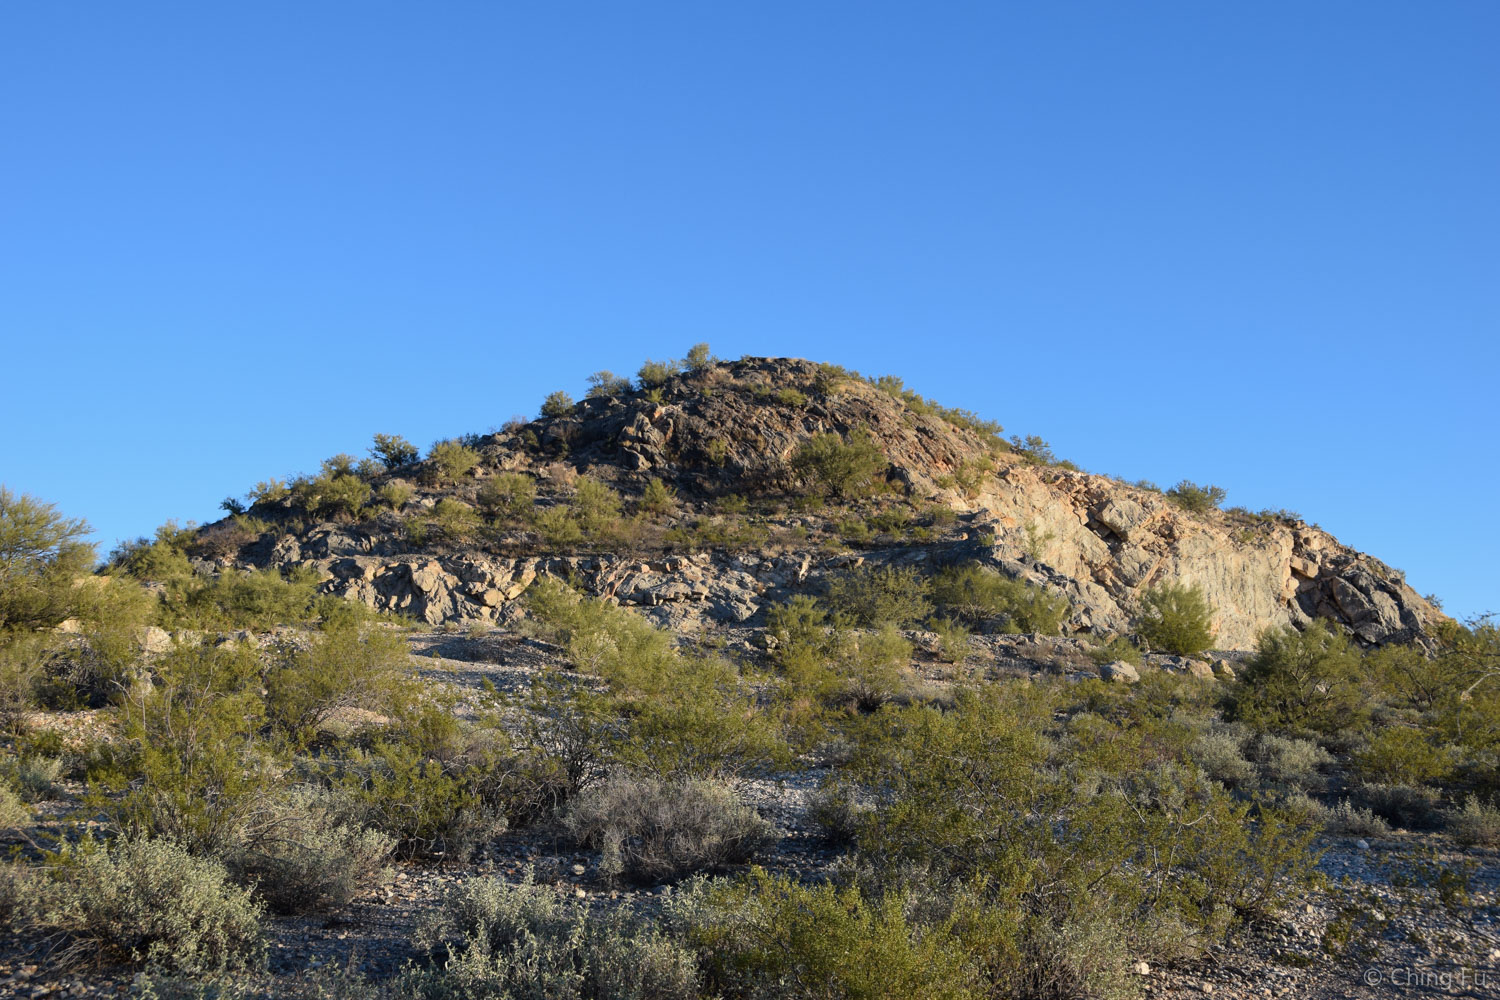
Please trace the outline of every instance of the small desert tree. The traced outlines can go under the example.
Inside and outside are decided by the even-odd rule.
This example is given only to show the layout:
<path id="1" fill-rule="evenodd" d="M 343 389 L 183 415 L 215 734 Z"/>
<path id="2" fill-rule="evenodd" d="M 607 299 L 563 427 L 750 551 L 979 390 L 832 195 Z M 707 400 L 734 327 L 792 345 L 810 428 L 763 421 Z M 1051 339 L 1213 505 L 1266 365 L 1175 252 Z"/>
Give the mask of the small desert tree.
<path id="1" fill-rule="evenodd" d="M 575 402 L 569 393 L 559 390 L 548 395 L 541 406 L 540 413 L 542 417 L 552 418 L 564 416 L 571 411 Z"/>
<path id="2" fill-rule="evenodd" d="M 1214 638 L 1212 620 L 1214 612 L 1199 587 L 1170 583 L 1148 590 L 1142 599 L 1142 614 L 1137 623 L 1137 632 L 1154 648 L 1185 656 L 1195 656 L 1210 648 Z"/>

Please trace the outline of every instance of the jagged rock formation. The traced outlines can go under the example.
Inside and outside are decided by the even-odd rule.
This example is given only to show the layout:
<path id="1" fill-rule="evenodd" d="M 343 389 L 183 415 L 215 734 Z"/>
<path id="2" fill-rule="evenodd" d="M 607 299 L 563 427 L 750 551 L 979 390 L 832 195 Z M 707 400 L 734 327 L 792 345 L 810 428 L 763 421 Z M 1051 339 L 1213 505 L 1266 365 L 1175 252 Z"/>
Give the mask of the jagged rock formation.
<path id="1" fill-rule="evenodd" d="M 354 524 L 312 519 L 288 501 L 258 505 L 253 512 L 282 528 L 219 556 L 218 567 L 311 565 L 323 576 L 325 590 L 429 622 L 505 621 L 525 588 L 541 574 L 568 578 L 590 592 L 641 607 L 664 624 L 751 622 L 771 603 L 860 561 L 937 566 L 972 559 L 1064 593 L 1072 604 L 1071 631 L 1099 633 L 1127 632 L 1145 589 L 1168 580 L 1199 585 L 1216 609 L 1219 647 L 1247 649 L 1261 629 L 1328 617 L 1368 644 L 1413 640 L 1441 614 L 1403 583 L 1400 574 L 1300 520 L 1183 511 L 1160 493 L 1056 465 L 1040 464 L 1002 445 L 971 417 L 893 393 L 829 366 L 787 359 L 746 359 L 671 379 L 659 391 L 585 399 L 569 413 L 489 436 L 479 442 L 480 464 L 456 481 L 439 481 L 430 462 L 390 472 L 417 486 L 405 507 Z M 633 497 L 655 476 L 677 489 L 678 511 L 648 537 L 614 545 L 599 538 L 557 547 L 525 523 L 497 527 L 481 542 L 414 542 L 403 526 L 445 498 L 472 504 L 485 480 L 502 472 L 522 472 L 538 480 L 538 510 L 565 503 L 577 476 L 590 475 Z M 888 461 L 886 494 L 860 503 L 816 505 L 788 502 L 799 491 L 788 461 L 813 434 L 868 432 Z M 696 545 L 667 530 L 714 518 L 730 495 L 759 499 L 752 513 L 727 517 L 754 528 L 758 543 Z M 876 533 L 851 545 L 831 546 L 848 518 L 896 507 L 931 523 L 918 531 Z"/>

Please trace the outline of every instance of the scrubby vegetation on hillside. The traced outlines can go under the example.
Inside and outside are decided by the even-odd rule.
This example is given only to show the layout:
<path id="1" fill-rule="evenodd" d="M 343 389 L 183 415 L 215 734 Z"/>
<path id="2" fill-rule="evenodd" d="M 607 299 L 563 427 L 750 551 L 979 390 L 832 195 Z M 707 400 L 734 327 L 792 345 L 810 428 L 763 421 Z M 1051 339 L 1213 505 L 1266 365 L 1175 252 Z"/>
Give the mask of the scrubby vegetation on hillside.
<path id="1" fill-rule="evenodd" d="M 425 997 L 1127 997 L 1139 993 L 1139 964 L 1186 963 L 1328 887 L 1316 864 L 1330 836 L 1398 837 L 1429 829 L 1461 846 L 1500 842 L 1500 632 L 1491 620 L 1439 626 L 1419 644 L 1369 648 L 1334 621 L 1264 633 L 1253 655 L 1208 666 L 1217 613 L 1200 588 L 1167 580 L 1142 588 L 1137 618 L 1113 635 L 1074 634 L 1071 660 L 1005 668 L 997 654 L 1070 632 L 1070 601 L 1039 572 L 1052 537 L 1027 525 L 1023 566 L 948 556 L 928 543 L 960 530 L 953 507 L 903 492 L 896 460 L 869 428 L 811 429 L 774 466 L 741 471 L 745 492 L 716 492 L 721 461 L 692 451 L 701 479 L 651 459 L 630 478 L 552 464 L 545 475 L 496 466 L 489 438 L 449 439 L 421 453 L 399 436 L 376 435 L 368 460 L 336 455 L 316 475 L 260 484 L 227 519 L 202 530 L 169 525 L 96 563 L 83 522 L 0 487 L 0 823 L 17 850 L 0 872 L 0 928 L 26 960 L 57 970 L 91 962 L 220 984 L 267 976 L 270 932 L 286 917 L 381 905 L 393 871 L 457 870 L 446 897 L 412 928 L 402 971 L 344 982 L 349 995 Z M 305 518 L 366 527 L 385 544 L 491 551 L 671 553 L 700 546 L 756 552 L 790 545 L 836 554 L 836 572 L 789 579 L 764 611 L 731 630 L 666 629 L 612 595 L 585 594 L 559 569 L 516 584 L 504 629 L 478 624 L 467 641 L 535 652 L 520 682 L 459 691 L 410 655 L 416 623 L 329 595 L 326 576 L 305 568 L 243 569 L 230 556 L 286 537 L 278 528 Z M 589 443 L 567 437 L 577 412 L 638 395 L 737 391 L 805 415 L 854 385 L 967 435 L 982 455 L 946 470 L 957 505 L 1008 466 L 1055 462 L 1040 439 L 1001 440 L 999 426 L 921 398 L 899 383 L 823 366 L 801 397 L 724 385 L 704 344 L 679 361 L 645 363 L 634 382 L 600 371 L 580 403 L 555 392 L 538 421 L 502 433 L 552 460 Z M 571 853 L 594 895 L 587 905 L 532 874 L 508 882 L 494 865 L 502 846 L 531 836 Z M 812 834 L 762 806 L 767 788 L 812 784 Z M 1354 955 L 1356 914 L 1310 946 L 1318 954 Z M 1172 499 L 1200 513 L 1218 507 L 1218 489 L 1179 483 Z M 1424 860 L 1423 876 L 1456 898 L 1467 871 Z M 771 531 L 770 510 L 808 522 Z M 865 559 L 877 545 L 914 554 Z M 80 729 L 59 724 L 63 711 L 88 719 Z"/>

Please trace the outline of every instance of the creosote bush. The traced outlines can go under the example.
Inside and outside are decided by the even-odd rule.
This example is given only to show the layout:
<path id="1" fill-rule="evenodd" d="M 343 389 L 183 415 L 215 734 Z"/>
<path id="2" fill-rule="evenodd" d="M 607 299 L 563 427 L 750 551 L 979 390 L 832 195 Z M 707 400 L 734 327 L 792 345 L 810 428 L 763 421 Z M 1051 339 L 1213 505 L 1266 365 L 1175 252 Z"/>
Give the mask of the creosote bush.
<path id="1" fill-rule="evenodd" d="M 387 469 L 395 469 L 415 463 L 421 457 L 418 448 L 400 435 L 389 435 L 376 433 L 369 453 L 374 457 Z"/>
<path id="2" fill-rule="evenodd" d="M 772 827 L 725 785 L 704 780 L 666 781 L 655 778 L 620 775 L 582 793 L 571 802 L 563 820 L 564 827 L 580 845 L 602 851 L 602 874 L 643 882 L 669 881 L 695 872 L 745 861 L 774 841 Z"/>

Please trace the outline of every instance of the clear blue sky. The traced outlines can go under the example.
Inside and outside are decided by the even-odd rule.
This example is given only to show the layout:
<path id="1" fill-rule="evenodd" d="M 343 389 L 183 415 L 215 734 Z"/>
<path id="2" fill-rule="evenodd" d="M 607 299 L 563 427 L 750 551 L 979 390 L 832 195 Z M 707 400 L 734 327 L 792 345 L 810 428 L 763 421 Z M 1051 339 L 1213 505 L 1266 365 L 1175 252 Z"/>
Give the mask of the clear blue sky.
<path id="1" fill-rule="evenodd" d="M 169 518 L 211 520 L 221 497 L 365 447 L 376 430 L 419 442 L 497 425 L 602 367 L 625 373 L 706 339 L 719 355 L 797 355 L 900 376 L 924 394 L 983 413 L 1097 472 L 1225 485 L 1231 505 L 1289 507 L 1391 563 L 1461 616 L 1499 608 L 1495 383 L 1500 306 L 1500 4 L 1484 2 L 1078 3 L 140 3 L 9 3 L 0 15 L 0 480 L 93 522 L 103 549 Z"/>

